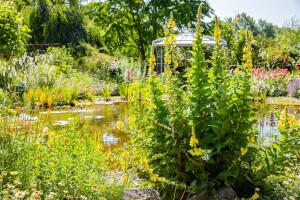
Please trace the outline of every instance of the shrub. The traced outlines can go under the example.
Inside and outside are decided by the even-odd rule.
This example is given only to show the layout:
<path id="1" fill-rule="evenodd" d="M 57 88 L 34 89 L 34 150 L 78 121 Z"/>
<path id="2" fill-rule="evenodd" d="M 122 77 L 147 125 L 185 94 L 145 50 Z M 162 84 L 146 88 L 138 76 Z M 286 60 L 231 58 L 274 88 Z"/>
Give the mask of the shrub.
<path id="1" fill-rule="evenodd" d="M 1 2 L 0 5 L 0 35 L 1 33 L 0 42 L 0 47 L 1 57 L 10 58 L 14 55 L 18 55 L 23 53 L 26 49 L 27 40 L 29 37 L 29 32 L 30 32 L 29 28 L 25 25 L 23 25 L 23 19 L 17 11 L 13 3 L 9 2 Z"/>

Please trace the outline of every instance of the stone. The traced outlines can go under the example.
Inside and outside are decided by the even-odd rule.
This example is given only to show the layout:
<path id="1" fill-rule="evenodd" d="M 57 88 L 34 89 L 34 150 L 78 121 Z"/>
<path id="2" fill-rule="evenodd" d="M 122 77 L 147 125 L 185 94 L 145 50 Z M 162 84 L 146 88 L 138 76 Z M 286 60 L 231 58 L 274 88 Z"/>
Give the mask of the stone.
<path id="1" fill-rule="evenodd" d="M 233 188 L 231 187 L 219 187 L 217 191 L 219 198 L 228 199 L 236 198 L 237 196 L 237 195 Z"/>
<path id="2" fill-rule="evenodd" d="M 147 187 L 143 188 L 134 188 L 124 189 L 123 196 L 122 200 L 161 200 L 161 198 L 158 192 L 155 190 L 151 188 Z"/>

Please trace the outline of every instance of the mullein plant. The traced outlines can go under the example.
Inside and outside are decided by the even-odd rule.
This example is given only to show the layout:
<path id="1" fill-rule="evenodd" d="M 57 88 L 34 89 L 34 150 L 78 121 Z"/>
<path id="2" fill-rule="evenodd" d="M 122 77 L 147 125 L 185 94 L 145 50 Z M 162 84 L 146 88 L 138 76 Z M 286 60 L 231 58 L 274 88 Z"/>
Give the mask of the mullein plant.
<path id="1" fill-rule="evenodd" d="M 216 43 L 214 54 L 211 61 L 212 67 L 208 68 L 208 62 L 205 58 L 204 48 L 202 43 L 201 10 L 201 5 L 198 10 L 196 36 L 192 53 L 191 66 L 185 76 L 188 80 L 184 83 L 180 81 L 179 75 L 176 71 L 176 62 L 178 58 L 174 53 L 176 48 L 173 33 L 175 25 L 171 16 L 165 32 L 169 37 L 165 37 L 165 70 L 162 78 L 154 76 L 153 70 L 155 66 L 153 50 L 150 59 L 150 75 L 146 90 L 142 95 L 144 99 L 144 114 L 135 115 L 135 124 L 133 132 L 137 142 L 148 154 L 148 168 L 150 179 L 160 186 L 166 194 L 179 195 L 178 191 L 184 191 L 187 187 L 190 194 L 213 194 L 218 186 L 231 186 L 237 188 L 243 188 L 243 182 L 247 183 L 249 188 L 249 197 L 253 192 L 254 187 L 249 187 L 250 176 L 251 166 L 248 162 L 255 152 L 253 145 L 256 136 L 251 133 L 251 129 L 254 122 L 251 117 L 253 112 L 249 81 L 251 60 L 246 55 L 245 59 L 246 67 L 241 65 L 235 74 L 230 74 L 225 65 L 226 59 L 220 45 L 220 30 L 216 19 L 215 37 Z"/>

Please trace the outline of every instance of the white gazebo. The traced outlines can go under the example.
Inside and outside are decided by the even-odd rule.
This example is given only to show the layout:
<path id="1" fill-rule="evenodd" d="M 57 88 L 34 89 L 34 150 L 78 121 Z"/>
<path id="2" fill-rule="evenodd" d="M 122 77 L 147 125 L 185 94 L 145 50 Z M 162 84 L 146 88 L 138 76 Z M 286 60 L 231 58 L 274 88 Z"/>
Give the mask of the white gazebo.
<path id="1" fill-rule="evenodd" d="M 176 36 L 176 46 L 180 48 L 182 51 L 184 58 L 183 65 L 185 66 L 179 66 L 185 68 L 189 65 L 187 60 L 191 57 L 190 51 L 191 52 L 192 47 L 195 40 L 195 31 L 192 29 L 188 29 L 188 30 L 184 32 L 177 35 Z M 153 41 L 152 42 L 153 46 L 155 47 L 156 63 L 156 70 L 157 74 L 161 74 L 164 70 L 164 41 L 163 43 L 164 38 L 160 38 Z M 203 44 L 205 44 L 209 49 L 209 47 L 213 47 L 216 43 L 213 37 L 209 36 L 203 36 L 203 40 L 202 38 Z M 221 39 L 220 44 L 221 42 L 221 46 L 227 46 L 227 44 L 226 40 Z"/>

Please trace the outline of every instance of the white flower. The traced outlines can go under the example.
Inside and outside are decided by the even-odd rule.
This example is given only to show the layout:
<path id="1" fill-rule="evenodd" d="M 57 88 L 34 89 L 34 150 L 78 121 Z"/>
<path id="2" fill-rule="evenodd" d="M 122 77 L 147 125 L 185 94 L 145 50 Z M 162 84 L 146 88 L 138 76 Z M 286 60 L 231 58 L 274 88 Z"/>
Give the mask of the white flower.
<path id="1" fill-rule="evenodd" d="M 21 185 L 22 184 L 21 181 L 17 180 L 14 180 L 14 184 L 17 185 Z"/>
<path id="2" fill-rule="evenodd" d="M 63 181 L 61 181 L 57 184 L 62 187 L 65 186 L 65 182 Z"/>
<path id="3" fill-rule="evenodd" d="M 87 200 L 88 198 L 82 195 L 80 197 L 81 200 Z"/>
<path id="4" fill-rule="evenodd" d="M 25 198 L 23 197 L 26 195 L 25 191 L 18 191 L 17 193 L 16 191 L 15 197 L 19 199 Z"/>

